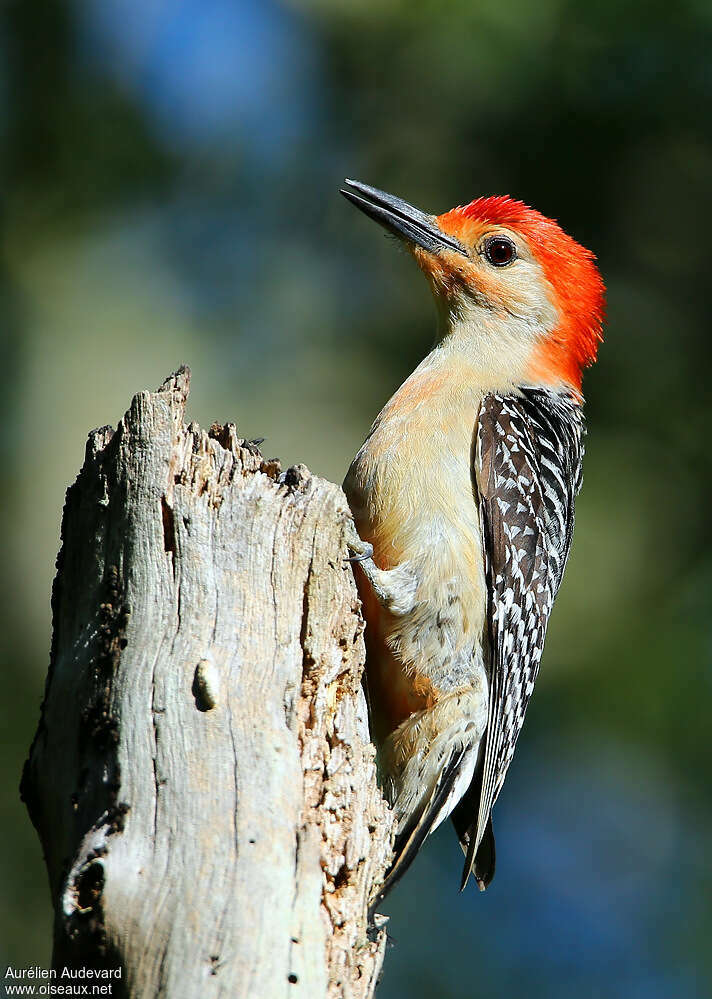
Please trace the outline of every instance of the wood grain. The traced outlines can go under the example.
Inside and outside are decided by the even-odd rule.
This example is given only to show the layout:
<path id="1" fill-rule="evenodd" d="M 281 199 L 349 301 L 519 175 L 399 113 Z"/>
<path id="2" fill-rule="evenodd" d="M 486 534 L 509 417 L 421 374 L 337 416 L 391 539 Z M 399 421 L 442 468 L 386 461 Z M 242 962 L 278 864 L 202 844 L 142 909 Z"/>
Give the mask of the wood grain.
<path id="1" fill-rule="evenodd" d="M 183 367 L 154 392 L 139 392 L 115 432 L 106 427 L 90 434 L 83 468 L 67 495 L 53 599 L 54 629 L 50 667 L 39 726 L 23 776 L 22 793 L 43 844 L 55 913 L 54 966 L 122 968 L 121 983 L 114 996 L 359 998 L 372 996 L 383 959 L 386 932 L 367 928 L 367 901 L 390 859 L 392 816 L 378 789 L 361 680 L 364 661 L 363 622 L 343 537 L 348 508 L 341 489 L 298 466 L 283 472 L 228 425 L 205 430 L 183 422 L 191 372 Z"/>

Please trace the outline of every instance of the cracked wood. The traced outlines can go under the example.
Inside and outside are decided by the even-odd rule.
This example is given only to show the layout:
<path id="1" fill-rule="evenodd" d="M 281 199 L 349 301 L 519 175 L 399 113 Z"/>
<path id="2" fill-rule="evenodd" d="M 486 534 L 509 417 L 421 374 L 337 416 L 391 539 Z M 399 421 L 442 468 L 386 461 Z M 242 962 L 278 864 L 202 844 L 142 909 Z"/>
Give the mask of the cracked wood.
<path id="1" fill-rule="evenodd" d="M 53 599 L 54 635 L 41 719 L 23 776 L 22 793 L 43 844 L 55 913 L 54 964 L 122 967 L 124 994 L 131 996 L 363 999 L 372 995 L 384 956 L 385 931 L 367 931 L 367 902 L 390 857 L 391 815 L 379 792 L 360 679 L 364 661 L 363 626 L 351 570 L 344 561 L 347 506 L 341 490 L 298 466 L 281 474 L 280 464 L 237 436 L 234 425 L 214 426 L 207 432 L 183 422 L 190 375 L 184 367 L 154 393 L 139 393 L 115 432 L 106 427 L 90 434 L 83 468 L 67 495 Z"/>

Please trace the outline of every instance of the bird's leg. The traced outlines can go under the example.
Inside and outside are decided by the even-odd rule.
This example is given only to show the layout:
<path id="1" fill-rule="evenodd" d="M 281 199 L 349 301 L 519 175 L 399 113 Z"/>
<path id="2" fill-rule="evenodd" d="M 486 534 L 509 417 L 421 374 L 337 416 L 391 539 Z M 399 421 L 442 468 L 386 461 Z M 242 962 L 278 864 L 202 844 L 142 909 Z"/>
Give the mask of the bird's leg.
<path id="1" fill-rule="evenodd" d="M 388 570 L 381 570 L 373 561 L 373 546 L 360 537 L 352 520 L 348 520 L 346 528 L 346 540 L 348 549 L 352 554 L 348 561 L 357 563 L 368 580 L 375 595 L 380 603 L 394 615 L 401 616 L 410 612 L 414 606 L 417 583 L 414 573 L 405 563 Z"/>

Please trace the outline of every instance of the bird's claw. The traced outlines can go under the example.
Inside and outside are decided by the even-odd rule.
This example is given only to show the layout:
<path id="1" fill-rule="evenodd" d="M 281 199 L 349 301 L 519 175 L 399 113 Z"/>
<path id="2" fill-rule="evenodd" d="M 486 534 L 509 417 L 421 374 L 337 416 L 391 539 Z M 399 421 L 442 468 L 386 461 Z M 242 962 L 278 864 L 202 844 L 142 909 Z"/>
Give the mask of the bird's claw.
<path id="1" fill-rule="evenodd" d="M 352 555 L 346 558 L 345 561 L 351 563 L 356 563 L 364 561 L 373 557 L 373 547 L 369 543 L 368 549 L 362 553 Z"/>
<path id="2" fill-rule="evenodd" d="M 379 602 L 397 617 L 409 612 L 414 604 L 417 581 L 412 572 L 407 565 L 388 570 L 381 570 L 373 560 L 374 547 L 358 535 L 353 521 L 349 521 L 346 527 L 346 544 L 352 554 L 344 561 L 348 563 L 358 563 Z"/>
<path id="3" fill-rule="evenodd" d="M 347 525 L 346 534 L 346 541 L 347 547 L 352 554 L 344 560 L 349 563 L 353 563 L 362 562 L 372 558 L 374 550 L 373 545 L 361 538 L 356 529 L 353 521 L 349 521 Z"/>

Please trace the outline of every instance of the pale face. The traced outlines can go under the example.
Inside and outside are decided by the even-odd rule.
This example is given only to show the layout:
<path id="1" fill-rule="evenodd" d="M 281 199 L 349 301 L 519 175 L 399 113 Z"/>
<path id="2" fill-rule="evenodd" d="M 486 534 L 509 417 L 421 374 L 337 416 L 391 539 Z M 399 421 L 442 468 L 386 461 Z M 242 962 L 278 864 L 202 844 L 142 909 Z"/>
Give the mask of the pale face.
<path id="1" fill-rule="evenodd" d="M 547 334 L 556 328 L 558 317 L 551 288 L 525 237 L 511 228 L 462 219 L 452 212 L 435 219 L 443 232 L 458 240 L 464 251 L 460 253 L 445 249 L 435 254 L 415 245 L 412 251 L 419 265 L 428 278 L 436 299 L 442 299 L 445 311 L 467 323 L 483 318 L 482 311 L 501 321 L 513 321 L 530 342 L 531 333 Z"/>
<path id="2" fill-rule="evenodd" d="M 361 183 L 347 180 L 341 193 L 359 209 L 405 242 L 430 282 L 439 313 L 439 339 L 443 347 L 454 339 L 467 358 L 496 385 L 506 376 L 510 382 L 520 379 L 551 385 L 564 385 L 579 393 L 582 368 L 593 362 L 601 335 L 604 288 L 591 254 L 574 241 L 554 222 L 529 207 L 506 196 L 481 198 L 439 216 L 429 215 L 397 197 Z"/>

